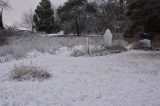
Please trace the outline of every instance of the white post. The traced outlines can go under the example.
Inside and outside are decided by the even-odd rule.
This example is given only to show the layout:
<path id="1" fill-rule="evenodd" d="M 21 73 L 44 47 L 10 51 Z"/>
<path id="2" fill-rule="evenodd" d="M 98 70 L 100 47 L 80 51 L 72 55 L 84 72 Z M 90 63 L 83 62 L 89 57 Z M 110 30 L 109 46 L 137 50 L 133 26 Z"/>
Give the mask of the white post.
<path id="1" fill-rule="evenodd" d="M 104 37 L 104 43 L 106 48 L 113 46 L 112 45 L 112 40 L 113 36 L 110 30 L 108 28 L 105 32 Z"/>

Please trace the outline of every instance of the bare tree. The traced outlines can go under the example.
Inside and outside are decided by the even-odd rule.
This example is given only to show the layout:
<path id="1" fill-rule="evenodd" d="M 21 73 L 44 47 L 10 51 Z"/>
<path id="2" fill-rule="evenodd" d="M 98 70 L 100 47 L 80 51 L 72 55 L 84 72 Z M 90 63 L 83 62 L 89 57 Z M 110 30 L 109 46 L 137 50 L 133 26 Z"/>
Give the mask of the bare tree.
<path id="1" fill-rule="evenodd" d="M 127 22 L 127 17 L 125 15 L 125 6 L 126 0 L 95 0 L 95 1 L 97 5 L 97 16 L 99 19 L 98 28 L 99 26 L 102 32 L 103 32 L 107 29 L 105 28 L 109 28 L 112 32 L 119 33 L 123 32 L 126 26 Z"/>
<path id="2" fill-rule="evenodd" d="M 34 25 L 33 16 L 33 12 L 34 11 L 30 10 L 29 11 L 24 13 L 22 17 L 22 22 L 21 26 L 27 29 L 30 29 L 32 32 L 34 29 Z"/>
<path id="3" fill-rule="evenodd" d="M 5 28 L 3 26 L 3 14 L 4 10 L 10 8 L 9 2 L 6 0 L 0 0 L 0 29 L 1 29 Z"/>

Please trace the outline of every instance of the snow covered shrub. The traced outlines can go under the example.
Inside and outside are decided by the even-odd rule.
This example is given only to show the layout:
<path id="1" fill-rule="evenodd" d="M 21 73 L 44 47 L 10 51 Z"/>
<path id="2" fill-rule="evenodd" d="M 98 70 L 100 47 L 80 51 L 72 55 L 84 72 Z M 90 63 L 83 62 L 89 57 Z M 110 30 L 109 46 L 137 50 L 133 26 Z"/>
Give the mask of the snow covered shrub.
<path id="1" fill-rule="evenodd" d="M 80 46 L 76 46 L 74 47 L 72 52 L 71 55 L 72 56 L 76 57 L 85 55 L 87 53 L 85 47 L 82 45 L 78 45 Z"/>
<path id="2" fill-rule="evenodd" d="M 85 55 L 85 53 L 80 50 L 76 49 L 72 51 L 74 52 L 71 53 L 71 56 L 76 57 Z"/>
<path id="3" fill-rule="evenodd" d="M 105 55 L 109 53 L 104 46 L 100 46 L 90 45 L 90 55 L 95 56 L 101 56 Z"/>
<path id="4" fill-rule="evenodd" d="M 10 77 L 10 79 L 15 80 L 21 81 L 26 80 L 34 80 L 32 81 L 37 80 L 42 80 L 47 79 L 51 77 L 51 74 L 47 72 L 47 71 L 42 68 L 33 66 L 29 66 L 21 65 L 19 66 L 14 66 L 14 68 L 11 72 Z"/>
<path id="5" fill-rule="evenodd" d="M 17 59 L 25 57 L 26 53 L 26 51 L 24 50 L 22 45 L 16 45 L 18 46 L 12 45 L 6 45 L 1 47 L 0 48 L 0 55 L 2 56 L 11 55 L 12 57 Z"/>

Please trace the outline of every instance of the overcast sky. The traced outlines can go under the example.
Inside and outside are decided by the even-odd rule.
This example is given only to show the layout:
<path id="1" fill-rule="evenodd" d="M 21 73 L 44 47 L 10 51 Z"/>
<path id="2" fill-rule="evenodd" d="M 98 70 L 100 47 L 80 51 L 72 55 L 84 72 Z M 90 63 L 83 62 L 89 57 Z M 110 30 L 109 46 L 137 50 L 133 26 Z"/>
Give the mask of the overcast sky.
<path id="1" fill-rule="evenodd" d="M 38 4 L 41 0 L 9 0 L 10 4 L 12 8 L 7 10 L 6 12 L 5 10 L 3 21 L 4 19 L 4 24 L 10 25 L 15 24 L 16 24 L 21 21 L 22 14 L 26 11 L 28 11 L 32 9 L 33 10 L 35 9 Z M 58 6 L 62 4 L 67 0 L 50 0 L 54 6 L 58 7 Z"/>

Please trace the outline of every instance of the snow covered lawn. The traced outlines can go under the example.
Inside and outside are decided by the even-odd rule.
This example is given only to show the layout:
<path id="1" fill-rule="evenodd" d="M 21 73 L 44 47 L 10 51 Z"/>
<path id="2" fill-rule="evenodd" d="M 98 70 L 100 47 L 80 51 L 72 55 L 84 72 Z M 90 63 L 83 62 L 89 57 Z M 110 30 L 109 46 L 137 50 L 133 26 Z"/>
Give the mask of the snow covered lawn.
<path id="1" fill-rule="evenodd" d="M 43 55 L 36 57 L 9 62 L 4 63 L 0 63 L 0 106 L 160 106 L 160 52 L 156 52 L 134 51 L 130 51 L 118 54 L 112 54 L 105 56 L 85 57 L 87 56 L 79 57 L 60 56 L 48 55 Z M 41 82 L 37 81 L 17 81 L 9 80 L 9 75 L 15 64 L 17 65 L 21 64 L 26 65 L 30 65 L 31 63 L 36 66 L 42 67 L 48 70 L 48 72 L 52 74 L 52 78 L 45 80 Z"/>

